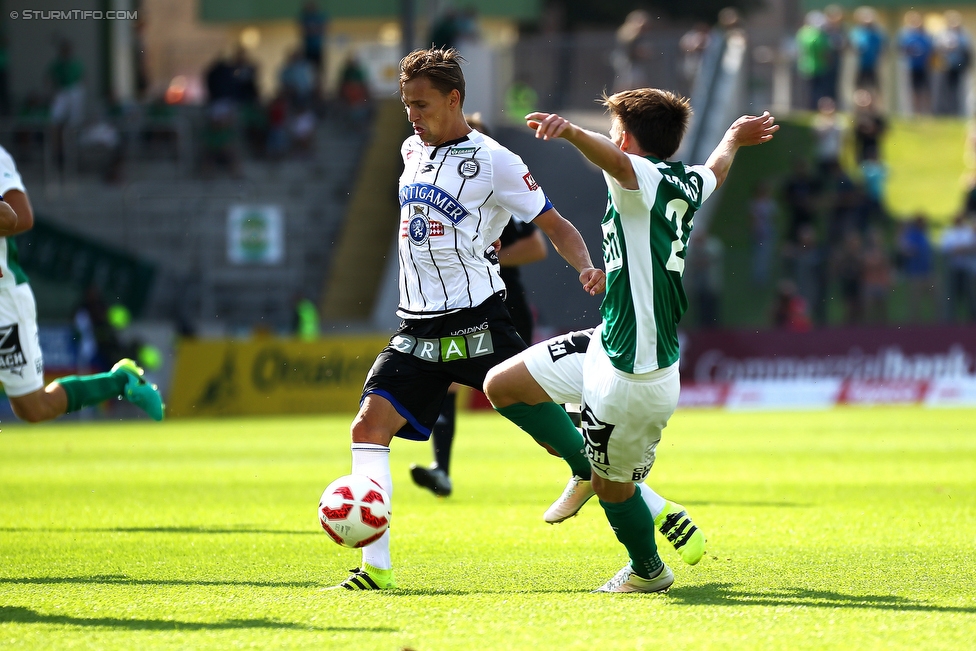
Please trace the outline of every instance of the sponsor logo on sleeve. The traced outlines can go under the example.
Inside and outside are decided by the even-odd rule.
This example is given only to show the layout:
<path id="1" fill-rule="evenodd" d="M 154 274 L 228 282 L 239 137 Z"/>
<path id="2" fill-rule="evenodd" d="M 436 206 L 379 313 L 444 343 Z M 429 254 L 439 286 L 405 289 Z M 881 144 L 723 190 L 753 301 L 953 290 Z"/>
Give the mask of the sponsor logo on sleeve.
<path id="1" fill-rule="evenodd" d="M 539 189 L 539 186 L 530 173 L 526 173 L 522 178 L 526 185 L 530 191 L 535 191 Z"/>
<path id="2" fill-rule="evenodd" d="M 19 327 L 17 323 L 4 326 L 0 326 L 0 371 L 9 371 L 23 378 L 23 369 L 27 362 L 19 337 Z"/>

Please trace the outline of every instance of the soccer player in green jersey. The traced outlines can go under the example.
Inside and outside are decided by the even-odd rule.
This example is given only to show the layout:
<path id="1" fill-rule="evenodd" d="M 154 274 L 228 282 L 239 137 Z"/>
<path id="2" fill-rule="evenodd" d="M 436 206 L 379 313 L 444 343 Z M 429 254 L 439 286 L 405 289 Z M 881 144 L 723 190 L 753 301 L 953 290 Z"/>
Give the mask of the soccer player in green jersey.
<path id="1" fill-rule="evenodd" d="M 545 518 L 554 522 L 573 515 L 595 493 L 617 537 L 627 550 L 631 561 L 596 592 L 657 592 L 669 589 L 675 577 L 658 555 L 654 535 L 655 525 L 685 558 L 689 544 L 695 546 L 691 561 L 700 558 L 704 540 L 681 508 L 652 493 L 643 483 L 653 464 L 661 433 L 677 405 L 679 390 L 677 325 L 688 304 L 681 279 L 695 211 L 726 178 L 738 148 L 768 142 L 779 128 L 770 114 L 739 117 L 702 167 L 669 161 L 679 147 L 692 113 L 688 100 L 668 91 L 647 88 L 621 92 L 603 99 L 613 119 L 609 138 L 577 126 L 557 114 L 531 113 L 525 119 L 539 139 L 565 138 L 603 171 L 609 192 L 608 208 L 602 220 L 606 291 L 601 307 L 602 323 L 591 331 L 571 333 L 536 345 L 491 369 L 484 389 L 497 410 L 524 429 L 533 422 L 533 409 L 550 402 L 580 402 L 586 454 L 591 464 L 591 481 L 575 475 Z"/>
<path id="2" fill-rule="evenodd" d="M 26 275 L 19 264 L 14 236 L 30 230 L 35 222 L 32 207 L 20 175 L 10 154 L 0 146 L 0 282 L 0 379 L 15 416 L 27 422 L 49 421 L 68 413 L 114 398 L 121 397 L 141 408 L 154 420 L 159 421 L 164 418 L 164 404 L 156 386 L 145 379 L 143 369 L 130 359 L 120 360 L 109 372 L 82 376 L 62 377 L 45 385 L 42 353 L 39 342 L 35 300 Z"/>

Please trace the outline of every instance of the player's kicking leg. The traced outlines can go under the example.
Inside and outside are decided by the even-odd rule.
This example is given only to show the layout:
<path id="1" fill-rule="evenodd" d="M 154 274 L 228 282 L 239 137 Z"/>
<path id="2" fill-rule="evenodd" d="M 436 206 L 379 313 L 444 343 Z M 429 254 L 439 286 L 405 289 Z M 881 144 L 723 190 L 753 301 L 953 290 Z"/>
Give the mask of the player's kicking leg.
<path id="1" fill-rule="evenodd" d="M 109 372 L 82 376 L 68 376 L 57 379 L 46 386 L 22 395 L 11 395 L 9 399 L 14 412 L 19 418 L 28 422 L 40 422 L 47 421 L 92 405 L 96 405 L 113 398 L 123 398 L 139 407 L 155 420 L 160 421 L 164 418 L 165 406 L 156 385 L 145 380 L 143 369 L 130 359 L 122 359 Z"/>

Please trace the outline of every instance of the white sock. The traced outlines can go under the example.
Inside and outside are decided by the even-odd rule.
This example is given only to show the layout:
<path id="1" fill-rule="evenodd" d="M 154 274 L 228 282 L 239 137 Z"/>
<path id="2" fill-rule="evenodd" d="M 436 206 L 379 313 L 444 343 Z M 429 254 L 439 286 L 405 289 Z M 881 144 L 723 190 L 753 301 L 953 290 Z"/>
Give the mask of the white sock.
<path id="1" fill-rule="evenodd" d="M 389 460 L 390 448 L 385 446 L 367 443 L 353 443 L 351 447 L 352 453 L 352 474 L 365 475 L 377 482 L 387 492 L 392 502 L 393 488 Z M 390 533 L 388 529 L 381 538 L 362 549 L 362 563 L 384 570 L 392 568 L 390 549 Z"/>
<path id="2" fill-rule="evenodd" d="M 636 484 L 640 492 L 642 497 L 651 512 L 652 518 L 656 518 L 666 508 L 666 500 L 654 491 L 644 483 Z"/>

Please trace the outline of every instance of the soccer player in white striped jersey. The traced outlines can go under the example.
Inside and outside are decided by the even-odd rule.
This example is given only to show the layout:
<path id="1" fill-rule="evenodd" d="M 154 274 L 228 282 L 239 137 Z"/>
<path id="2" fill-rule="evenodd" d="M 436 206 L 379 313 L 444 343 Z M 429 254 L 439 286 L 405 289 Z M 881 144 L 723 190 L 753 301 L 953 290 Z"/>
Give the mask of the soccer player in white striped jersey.
<path id="1" fill-rule="evenodd" d="M 574 514 L 595 492 L 616 535 L 630 556 L 630 562 L 596 592 L 661 592 L 674 582 L 674 574 L 657 553 L 654 530 L 660 519 L 674 512 L 674 508 L 643 484 L 652 466 L 661 434 L 677 405 L 679 390 L 677 325 L 688 304 L 681 280 L 694 213 L 727 176 L 738 147 L 767 143 L 779 128 L 770 114 L 737 118 L 702 167 L 667 161 L 678 149 L 692 112 L 688 100 L 673 93 L 657 89 L 636 89 L 603 98 L 612 118 L 610 138 L 584 129 L 555 114 L 530 113 L 526 123 L 541 139 L 565 138 L 603 171 L 609 192 L 608 206 L 602 221 L 607 288 L 601 307 L 602 323 L 591 332 L 574 333 L 537 344 L 490 371 L 484 389 L 497 410 L 518 424 L 527 410 L 547 402 L 579 402 L 592 479 L 573 476 L 563 495 L 549 510 L 564 519 Z M 689 520 L 685 530 L 673 543 L 677 549 L 693 526 Z"/>
<path id="2" fill-rule="evenodd" d="M 428 49 L 410 52 L 400 63 L 400 94 L 414 132 L 401 146 L 404 170 L 400 178 L 399 303 L 397 313 L 404 321 L 374 363 L 365 381 L 360 408 L 352 424 L 352 473 L 370 476 L 392 496 L 389 446 L 394 436 L 416 440 L 428 440 L 449 386 L 455 382 L 480 389 L 490 368 L 525 349 L 503 301 L 504 287 L 494 246 L 511 215 L 540 227 L 563 258 L 577 270 L 583 290 L 593 295 L 605 289 L 605 271 L 595 268 L 579 231 L 556 211 L 521 159 L 492 139 L 470 128 L 463 115 L 465 83 L 457 50 Z M 582 439 L 563 410 L 554 403 L 540 426 L 528 430 L 537 440 L 556 450 L 575 475 L 589 475 L 589 463 L 582 450 Z M 362 550 L 362 565 L 336 587 L 351 590 L 395 589 L 389 531 Z"/>

